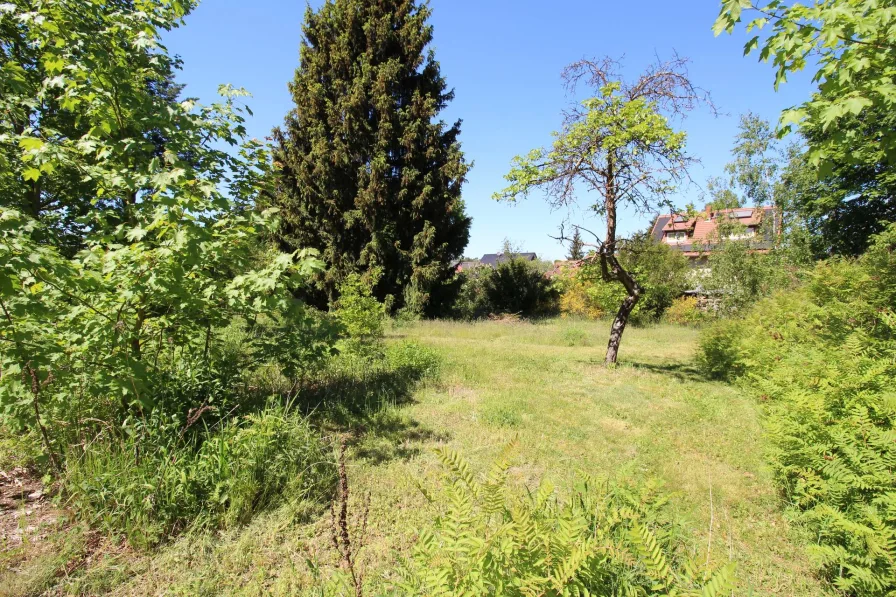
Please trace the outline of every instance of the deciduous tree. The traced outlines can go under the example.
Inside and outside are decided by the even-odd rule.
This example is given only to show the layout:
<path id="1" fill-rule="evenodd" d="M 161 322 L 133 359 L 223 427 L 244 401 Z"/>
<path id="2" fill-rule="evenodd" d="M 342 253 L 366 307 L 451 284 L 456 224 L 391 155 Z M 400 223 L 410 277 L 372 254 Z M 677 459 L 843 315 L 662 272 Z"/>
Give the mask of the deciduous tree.
<path id="1" fill-rule="evenodd" d="M 612 325 L 606 356 L 606 364 L 616 363 L 622 335 L 631 314 L 643 292 L 642 286 L 618 258 L 619 240 L 617 234 L 618 210 L 626 204 L 649 213 L 670 204 L 669 197 L 680 182 L 687 179 L 688 166 L 695 161 L 685 151 L 685 133 L 674 129 L 669 119 L 682 116 L 703 101 L 708 101 L 708 95 L 693 85 L 687 73 L 687 60 L 676 58 L 670 61 L 657 63 L 633 82 L 622 82 L 616 72 L 619 63 L 612 60 L 576 62 L 565 70 L 564 77 L 571 90 L 582 80 L 595 89 L 597 95 L 568 110 L 562 130 L 555 137 L 553 144 L 514 159 L 512 168 L 506 178 L 510 185 L 494 197 L 499 200 L 518 201 L 537 189 L 542 190 L 554 206 L 566 206 L 576 202 L 580 185 L 598 196 L 590 209 L 606 220 L 606 231 L 598 243 L 596 255 L 604 280 L 620 283 L 627 291 Z"/>
<path id="2" fill-rule="evenodd" d="M 733 32 L 739 24 L 746 23 L 746 32 L 756 32 L 745 45 L 745 53 L 758 52 L 760 60 L 774 62 L 776 90 L 794 72 L 809 69 L 818 88 L 808 100 L 783 112 L 780 132 L 785 133 L 798 126 L 808 146 L 807 162 L 819 172 L 821 183 L 816 194 L 804 196 L 802 207 L 813 229 L 822 234 L 826 250 L 835 253 L 858 254 L 867 247 L 872 235 L 884 229 L 883 222 L 896 218 L 896 202 L 893 195 L 893 166 L 896 162 L 896 132 L 892 115 L 896 107 L 896 12 L 892 0 L 812 0 L 802 3 L 777 0 L 757 4 L 750 0 L 722 0 L 720 14 L 715 23 L 714 33 Z"/>

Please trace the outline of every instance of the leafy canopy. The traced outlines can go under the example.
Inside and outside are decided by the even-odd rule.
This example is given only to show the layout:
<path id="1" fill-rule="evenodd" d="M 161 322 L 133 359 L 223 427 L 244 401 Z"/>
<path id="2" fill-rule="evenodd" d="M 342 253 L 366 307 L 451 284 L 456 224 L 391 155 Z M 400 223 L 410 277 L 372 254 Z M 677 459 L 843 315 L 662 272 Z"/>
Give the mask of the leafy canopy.
<path id="1" fill-rule="evenodd" d="M 816 0 L 803 4 L 774 0 L 765 4 L 756 4 L 749 0 L 723 0 L 720 14 L 714 25 L 714 33 L 732 32 L 739 23 L 746 22 L 746 32 L 758 32 L 745 44 L 745 55 L 757 51 L 762 61 L 772 61 L 776 71 L 775 88 L 786 81 L 790 74 L 806 69 L 814 70 L 813 80 L 819 87 L 809 100 L 785 111 L 782 117 L 783 131 L 789 131 L 794 124 L 801 126 L 814 124 L 833 134 L 810 140 L 810 158 L 813 164 L 855 163 L 862 158 L 852 155 L 853 148 L 868 144 L 881 150 L 891 164 L 896 158 L 896 132 L 891 128 L 879 128 L 869 139 L 854 127 L 845 126 L 850 118 L 863 116 L 871 111 L 887 113 L 896 109 L 896 12 L 890 0 Z"/>
<path id="2" fill-rule="evenodd" d="M 207 107 L 190 100 L 177 102 L 154 89 L 154 83 L 170 80 L 172 61 L 159 41 L 162 34 L 177 25 L 194 3 L 163 0 L 114 3 L 47 0 L 39 3 L 21 2 L 0 5 L 5 60 L 0 70 L 0 146 L 6 163 L 0 173 L 5 191 L 0 200 L 0 366 L 0 414 L 4 423 L 24 428 L 43 427 L 47 450 L 66 445 L 65 433 L 76 433 L 85 418 L 120 424 L 129 416 L 152 408 L 166 374 L 180 357 L 209 360 L 216 351 L 213 331 L 239 316 L 249 323 L 266 316 L 271 326 L 265 340 L 250 341 L 247 350 L 262 353 L 280 345 L 269 357 L 293 360 L 288 353 L 311 323 L 291 292 L 320 267 L 310 252 L 268 253 L 259 250 L 259 240 L 276 227 L 275 213 L 250 209 L 259 195 L 267 191 L 271 160 L 261 143 L 246 137 L 239 91 L 222 86 L 223 102 Z M 30 193 L 44 196 L 43 184 L 65 189 L 65 176 L 92 183 L 78 191 L 93 191 L 78 242 L 83 248 L 72 256 L 40 213 L 23 213 L 20 199 Z M 41 68 L 35 73 L 11 51 L 20 47 L 41 57 Z M 58 128 L 57 110 L 78 118 L 78 128 Z M 308 348 L 325 349 L 309 340 Z"/>
<path id="3" fill-rule="evenodd" d="M 582 110 L 566 122 L 562 131 L 555 134 L 552 146 L 533 150 L 527 155 L 514 158 L 511 171 L 505 177 L 509 183 L 506 189 L 494 195 L 494 199 L 513 201 L 526 197 L 535 188 L 543 188 L 554 206 L 568 205 L 575 201 L 577 184 L 585 183 L 590 190 L 603 194 L 604 180 L 616 168 L 614 193 L 617 201 L 628 202 L 641 206 L 652 205 L 656 197 L 663 197 L 673 190 L 677 172 L 687 164 L 688 159 L 684 152 L 686 133 L 674 131 L 666 117 L 659 113 L 657 103 L 645 97 L 630 99 L 620 92 L 622 87 L 618 81 L 600 87 L 599 96 L 582 101 Z M 597 201 L 590 206 L 596 213 L 606 215 L 608 207 L 604 201 Z"/>

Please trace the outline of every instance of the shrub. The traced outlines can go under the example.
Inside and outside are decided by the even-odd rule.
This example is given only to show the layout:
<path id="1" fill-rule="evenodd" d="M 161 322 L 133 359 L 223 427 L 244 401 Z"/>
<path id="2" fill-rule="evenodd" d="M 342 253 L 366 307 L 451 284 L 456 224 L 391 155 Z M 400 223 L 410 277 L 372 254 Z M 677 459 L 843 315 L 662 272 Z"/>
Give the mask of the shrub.
<path id="1" fill-rule="evenodd" d="M 693 325 L 705 321 L 709 315 L 698 307 L 698 299 L 694 297 L 684 296 L 673 300 L 671 304 L 664 314 L 663 318 L 666 322 L 681 325 Z"/>
<path id="2" fill-rule="evenodd" d="M 549 314 L 555 311 L 556 294 L 550 282 L 536 264 L 518 258 L 514 258 L 498 264 L 490 274 L 484 277 L 484 290 L 490 314 L 517 314 L 523 316 L 532 316 Z"/>
<path id="3" fill-rule="evenodd" d="M 752 243 L 741 241 L 725 241 L 711 253 L 708 259 L 708 275 L 699 280 L 700 284 L 718 298 L 718 309 L 721 315 L 732 315 L 748 308 L 759 300 L 770 295 L 775 291 L 792 287 L 796 281 L 795 268 L 788 263 L 786 251 L 776 250 L 770 253 L 761 253 L 754 250 Z"/>
<path id="4" fill-rule="evenodd" d="M 663 500 L 649 488 L 635 490 L 585 478 L 579 482 L 569 500 L 561 501 L 547 483 L 533 493 L 512 490 L 507 479 L 509 461 L 505 456 L 499 459 L 484 478 L 477 478 L 464 459 L 447 449 L 436 452 L 447 471 L 443 494 L 428 497 L 440 512 L 435 528 L 422 530 L 412 557 L 400 571 L 401 580 L 393 587 L 407 594 L 440 596 L 463 595 L 523 596 L 528 595 L 644 595 L 653 594 L 718 596 L 730 594 L 734 587 L 733 564 L 710 574 L 686 559 L 679 531 L 663 507 Z"/>
<path id="5" fill-rule="evenodd" d="M 517 258 L 513 258 L 498 264 L 495 268 L 481 267 L 461 274 L 461 286 L 454 310 L 454 317 L 467 320 L 481 318 L 494 314 L 514 314 L 526 317 L 548 315 L 557 312 L 558 293 L 549 280 L 545 276 L 541 264 Z"/>
<path id="6" fill-rule="evenodd" d="M 893 389 L 896 362 L 896 224 L 877 239 L 867 255 L 856 261 L 835 258 L 817 265 L 801 286 L 758 303 L 741 322 L 716 325 L 709 329 L 701 345 L 704 367 L 720 376 L 735 376 L 767 403 L 767 425 L 773 447 L 771 457 L 775 474 L 798 520 L 809 528 L 814 541 L 809 553 L 825 575 L 843 594 L 870 597 L 889 595 L 896 591 L 896 478 L 893 473 L 896 468 L 896 394 Z"/>
<path id="7" fill-rule="evenodd" d="M 642 287 L 643 291 L 632 315 L 632 323 L 656 322 L 687 287 L 688 262 L 684 256 L 667 246 L 652 239 L 649 234 L 641 233 L 621 245 L 619 252 L 620 260 Z M 559 304 L 560 313 L 593 319 L 615 315 L 627 293 L 619 283 L 602 279 L 599 261 L 585 261 L 579 268 L 562 271 L 555 279 L 555 284 L 561 294 Z"/>
<path id="8" fill-rule="evenodd" d="M 223 422 L 220 429 L 193 437 L 176 428 L 171 421 L 158 418 L 148 421 L 143 429 L 135 429 L 133 437 L 105 438 L 92 444 L 81 453 L 69 455 L 63 492 L 75 511 L 104 532 L 125 537 L 135 547 L 149 547 L 187 528 L 223 528 L 245 523 L 253 514 L 286 498 L 295 501 L 320 499 L 331 490 L 335 471 L 332 454 L 321 442 L 319 436 L 304 419 L 279 407 L 271 407 L 242 419 Z"/>
<path id="9" fill-rule="evenodd" d="M 594 320 L 602 317 L 607 313 L 593 291 L 595 285 L 586 280 L 584 276 L 575 276 L 575 270 L 561 272 L 558 276 L 555 283 L 560 292 L 559 305 L 559 311 L 564 317 L 571 316 Z"/>
<path id="10" fill-rule="evenodd" d="M 350 274 L 339 287 L 340 296 L 332 312 L 337 321 L 343 326 L 344 338 L 340 346 L 342 350 L 362 356 L 369 356 L 380 351 L 384 332 L 386 312 L 384 305 L 373 296 L 372 285 L 358 274 Z M 374 272 L 373 277 L 377 277 Z"/>
<path id="11" fill-rule="evenodd" d="M 743 323 L 738 320 L 729 320 L 725 319 L 715 323 L 701 334 L 697 357 L 698 367 L 709 378 L 719 380 L 733 380 L 744 373 L 744 365 L 740 351 L 740 340 Z"/>

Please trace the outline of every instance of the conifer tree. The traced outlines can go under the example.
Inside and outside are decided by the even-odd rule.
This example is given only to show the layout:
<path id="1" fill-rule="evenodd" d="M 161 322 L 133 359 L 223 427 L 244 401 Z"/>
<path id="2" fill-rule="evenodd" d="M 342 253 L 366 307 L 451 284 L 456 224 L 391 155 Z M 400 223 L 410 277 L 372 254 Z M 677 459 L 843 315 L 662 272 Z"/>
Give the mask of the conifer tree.
<path id="1" fill-rule="evenodd" d="M 317 296 L 307 297 L 321 307 L 336 301 L 339 282 L 353 272 L 381 271 L 383 275 L 372 281 L 376 298 L 419 312 L 435 312 L 447 282 L 455 275 L 449 264 L 462 256 L 468 241 L 470 221 L 461 198 L 461 188 L 468 170 L 459 142 L 460 120 L 450 126 L 436 118 L 452 98 L 430 45 L 433 35 L 429 7 L 414 0 L 327 0 L 317 11 L 307 9 L 298 68 L 290 88 L 296 106 L 286 117 L 284 127 L 274 131 L 280 175 L 274 200 L 283 222 L 277 239 L 284 249 L 317 248 L 329 269 L 317 279 Z"/>
<path id="2" fill-rule="evenodd" d="M 568 258 L 569 260 L 576 261 L 580 260 L 584 258 L 584 245 L 579 228 L 576 227 L 572 238 L 570 242 L 570 248 Z"/>

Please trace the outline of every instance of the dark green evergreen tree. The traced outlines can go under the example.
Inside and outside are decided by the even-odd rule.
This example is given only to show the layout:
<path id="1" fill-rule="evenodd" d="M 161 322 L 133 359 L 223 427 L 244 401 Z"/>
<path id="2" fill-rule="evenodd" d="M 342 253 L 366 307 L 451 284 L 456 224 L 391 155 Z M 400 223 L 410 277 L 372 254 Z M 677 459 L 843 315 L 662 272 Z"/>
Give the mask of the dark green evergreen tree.
<path id="1" fill-rule="evenodd" d="M 470 222 L 460 195 L 468 168 L 459 144 L 460 120 L 451 126 L 436 118 L 452 97 L 429 45 L 433 36 L 429 7 L 414 0 L 327 0 L 317 11 L 307 9 L 298 68 L 290 88 L 296 106 L 285 118 L 284 128 L 274 131 L 279 179 L 273 202 L 281 211 L 282 225 L 277 239 L 285 250 L 309 247 L 319 250 L 329 269 L 317 279 L 317 296 L 306 297 L 321 307 L 336 300 L 338 283 L 352 272 L 368 272 L 375 268 L 382 272 L 373 288 L 379 300 L 391 300 L 394 309 L 404 306 L 416 312 L 431 313 L 439 310 L 437 303 L 454 274 L 451 262 L 461 257 L 468 241 Z"/>

